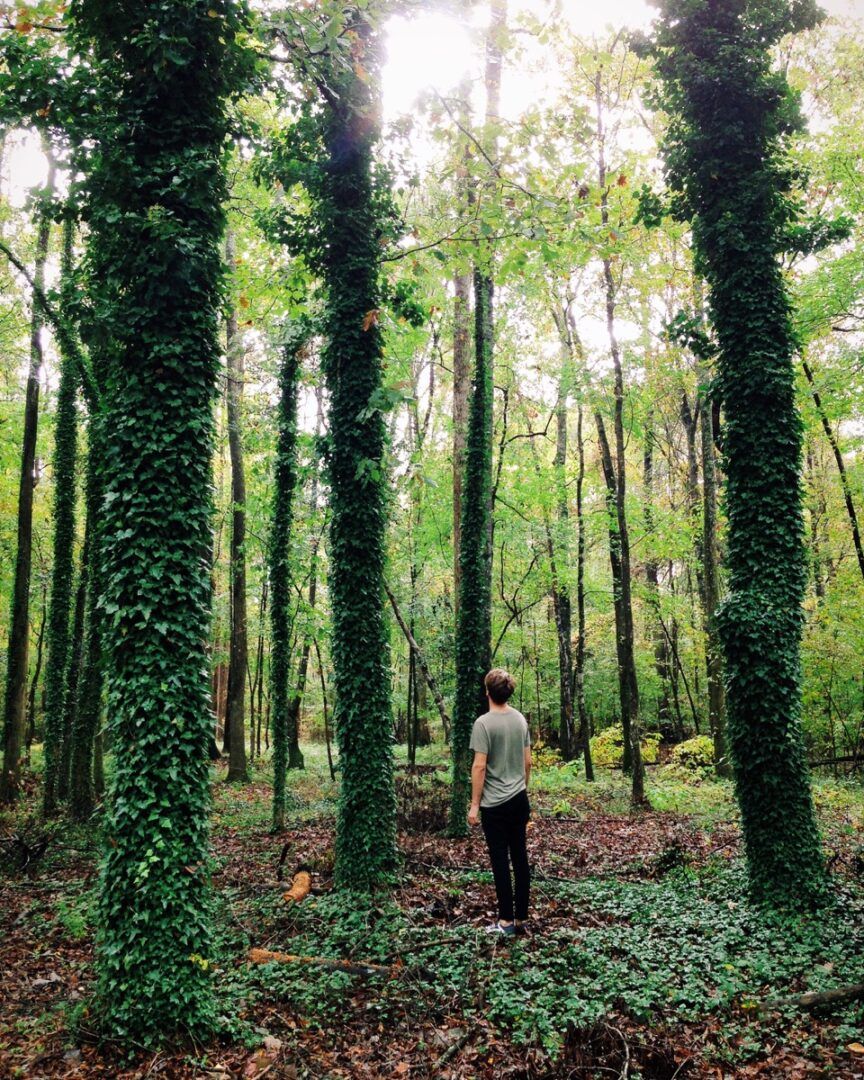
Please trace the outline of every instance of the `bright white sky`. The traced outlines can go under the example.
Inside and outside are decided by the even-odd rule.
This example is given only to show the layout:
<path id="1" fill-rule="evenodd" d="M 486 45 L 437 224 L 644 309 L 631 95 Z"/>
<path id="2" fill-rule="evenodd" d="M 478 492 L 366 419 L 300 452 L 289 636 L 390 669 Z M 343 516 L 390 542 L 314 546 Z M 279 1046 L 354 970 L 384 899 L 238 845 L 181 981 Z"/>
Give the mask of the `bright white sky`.
<path id="1" fill-rule="evenodd" d="M 478 97 L 477 106 L 482 109 L 482 31 L 488 21 L 488 5 L 479 3 L 463 19 L 443 13 L 450 5 L 428 0 L 428 13 L 409 19 L 398 17 L 390 21 L 387 36 L 387 60 L 384 72 L 384 109 L 387 120 L 411 111 L 419 94 L 432 88 L 444 94 L 453 91 L 465 75 L 473 76 Z M 545 20 L 552 17 L 567 23 L 583 36 L 602 35 L 608 26 L 648 27 L 655 10 L 644 0 L 558 0 L 509 0 L 508 22 L 517 26 L 522 15 L 531 14 Z M 28 188 L 44 183 L 46 164 L 35 137 L 19 134 L 8 139 L 3 160 L 3 187 L 15 205 L 22 205 Z M 544 93 L 547 83 L 543 75 L 504 70 L 502 82 L 502 114 L 512 119 Z M 864 18 L 864 0 L 821 0 L 822 6 L 832 15 Z M 561 13 L 557 16 L 552 14 L 556 5 Z"/>
<path id="2" fill-rule="evenodd" d="M 454 90 L 464 76 L 471 75 L 477 80 L 482 78 L 482 32 L 488 21 L 488 4 L 476 4 L 463 19 L 444 13 L 445 6 L 428 0 L 429 12 L 411 19 L 397 17 L 390 21 L 387 37 L 387 60 L 384 72 L 384 108 L 387 119 L 409 112 L 420 93 L 431 88 L 443 93 Z M 610 28 L 647 29 L 657 12 L 646 0 L 549 0 L 508 0 L 508 25 L 518 26 L 522 16 L 530 14 L 544 21 L 551 19 L 568 25 L 582 37 L 601 36 Z M 539 77 L 511 71 L 508 79 L 506 68 L 502 80 L 502 114 L 512 119 L 544 92 L 544 81 Z M 864 0 L 819 0 L 828 15 L 864 19 Z"/>

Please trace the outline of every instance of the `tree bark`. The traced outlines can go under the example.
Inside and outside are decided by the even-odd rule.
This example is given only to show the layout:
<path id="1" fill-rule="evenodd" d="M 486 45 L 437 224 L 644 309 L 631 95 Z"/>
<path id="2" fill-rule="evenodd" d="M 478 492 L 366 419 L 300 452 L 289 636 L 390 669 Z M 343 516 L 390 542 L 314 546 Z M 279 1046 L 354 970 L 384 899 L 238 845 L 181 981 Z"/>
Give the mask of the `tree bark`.
<path id="1" fill-rule="evenodd" d="M 863 580 L 864 578 L 864 551 L 859 524 L 843 456 L 829 419 L 823 405 L 820 394 L 816 386 L 812 368 L 806 359 L 802 358 L 802 367 L 811 390 L 811 395 L 817 410 L 823 430 L 831 448 L 837 467 L 858 564 Z"/>
<path id="2" fill-rule="evenodd" d="M 236 310 L 232 305 L 226 320 L 227 396 L 228 435 L 231 470 L 232 527 L 230 551 L 231 622 L 226 721 L 226 730 L 230 731 L 228 782 L 247 782 L 249 778 L 245 742 L 245 693 L 248 656 L 248 638 L 246 592 L 246 489 L 242 437 L 242 404 L 245 373 L 245 351 L 238 331 Z M 226 232 L 225 255 L 227 266 L 233 267 L 235 256 L 235 239 L 231 229 Z"/>
<path id="3" fill-rule="evenodd" d="M 581 400 L 577 408 L 577 425 L 576 436 L 578 460 L 576 487 L 577 545 L 577 637 L 574 668 L 574 683 L 576 707 L 579 721 L 579 741 L 584 758 L 586 780 L 592 782 L 595 778 L 590 744 L 591 734 L 591 725 L 586 706 L 585 695 L 586 622 L 585 599 L 585 536 L 583 494 L 585 474 L 585 462 L 583 432 L 583 408 Z"/>
<path id="4" fill-rule="evenodd" d="M 293 506 L 297 475 L 297 404 L 301 354 L 308 332 L 300 325 L 283 345 L 279 378 L 278 432 L 274 470 L 274 489 L 268 558 L 271 635 L 270 684 L 273 744 L 273 829 L 279 831 L 285 827 L 286 775 L 290 757 L 290 695 L 289 686 L 290 652 L 290 544 L 293 521 Z"/>
<path id="5" fill-rule="evenodd" d="M 637 806 L 646 803 L 644 791 L 644 769 L 641 755 L 638 682 L 636 673 L 629 534 L 626 516 L 626 469 L 624 428 L 623 424 L 624 390 L 622 363 L 615 327 L 616 289 L 609 257 L 602 259 L 607 333 L 614 372 L 614 463 L 600 412 L 596 413 L 608 493 L 610 497 L 610 562 L 613 568 L 613 587 L 616 593 L 616 635 L 618 642 L 619 682 L 625 745 L 625 762 L 632 770 L 632 803 Z M 608 229 L 609 221 L 604 119 L 601 75 L 598 71 L 595 82 L 598 159 L 598 182 L 600 190 L 601 221 Z M 614 505 L 614 520 L 611 512 Z"/>
<path id="6" fill-rule="evenodd" d="M 668 729 L 673 720 L 669 699 L 669 649 L 662 621 L 660 600 L 658 560 L 652 549 L 646 560 L 645 573 L 649 606 L 653 616 L 653 630 L 655 666 L 660 685 L 657 721 L 661 730 Z M 653 544 L 654 520 L 654 430 L 653 411 L 649 411 L 644 434 L 643 459 L 644 516 L 648 543 Z M 680 742 L 685 738 L 679 716 L 674 731 Z"/>
<path id="7" fill-rule="evenodd" d="M 714 761 L 717 774 L 724 777 L 731 777 L 731 765 L 728 759 L 725 729 L 725 693 L 723 677 L 722 647 L 716 625 L 716 614 L 720 599 L 719 569 L 717 547 L 717 495 L 713 412 L 708 401 L 703 401 L 700 411 L 700 432 L 703 484 L 702 558 L 703 604 L 703 624 L 706 652 L 706 667 L 709 707 L 709 725 L 714 745 Z M 700 373 L 700 381 L 704 381 L 708 373 L 703 369 Z"/>
<path id="8" fill-rule="evenodd" d="M 38 426 L 39 384 L 43 358 L 41 333 L 45 318 L 35 297 L 32 302 L 29 369 L 26 387 L 17 511 L 17 541 L 10 621 L 4 703 L 3 750 L 3 768 L 0 774 L 0 802 L 13 803 L 19 793 L 21 759 L 26 733 L 26 695 L 29 649 L 29 597 L 32 562 L 32 520 L 35 483 L 35 454 Z M 44 292 L 44 277 L 49 245 L 51 222 L 47 207 L 39 210 L 33 279 L 36 287 Z M 55 174 L 54 159 L 49 154 L 48 194 L 53 193 Z"/>
<path id="9" fill-rule="evenodd" d="M 61 364 L 55 420 L 53 525 L 54 552 L 49 615 L 44 749 L 45 759 L 45 779 L 43 795 L 43 809 L 47 816 L 55 812 L 58 798 L 65 798 L 68 793 L 71 755 L 65 719 L 68 714 L 66 697 L 70 642 L 70 617 L 72 606 L 75 530 L 77 442 L 77 393 L 79 374 L 76 358 L 61 350 Z M 67 299 L 72 288 L 74 221 L 69 215 L 64 223 L 61 290 Z"/>

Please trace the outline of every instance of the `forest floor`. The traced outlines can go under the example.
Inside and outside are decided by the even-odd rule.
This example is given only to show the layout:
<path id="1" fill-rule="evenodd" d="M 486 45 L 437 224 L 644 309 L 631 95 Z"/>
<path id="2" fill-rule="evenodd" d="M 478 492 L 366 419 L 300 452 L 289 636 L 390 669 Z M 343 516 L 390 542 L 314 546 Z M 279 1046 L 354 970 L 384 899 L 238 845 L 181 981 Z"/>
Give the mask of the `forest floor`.
<path id="1" fill-rule="evenodd" d="M 864 1077 L 864 1002 L 821 1013 L 765 1004 L 777 997 L 864 981 L 864 786 L 858 781 L 818 780 L 814 789 L 835 888 L 835 905 L 816 915 L 771 916 L 747 903 L 731 786 L 664 767 L 649 771 L 650 812 L 630 814 L 623 777 L 608 769 L 590 786 L 571 767 L 542 766 L 532 779 L 533 930 L 523 938 L 501 940 L 482 931 L 494 912 L 494 895 L 481 832 L 455 842 L 441 835 L 447 800 L 446 771 L 435 771 L 435 750 L 424 751 L 425 772 L 398 774 L 400 844 L 404 860 L 396 890 L 358 908 L 331 891 L 335 791 L 320 747 L 308 746 L 306 771 L 290 776 L 290 826 L 282 836 L 270 832 L 270 790 L 263 767 L 248 786 L 228 786 L 219 765 L 214 770 L 215 983 L 224 1033 L 210 1044 L 157 1053 L 98 1044 L 88 1028 L 87 1000 L 92 987 L 92 929 L 98 841 L 95 828 L 45 827 L 26 805 L 0 819 L 0 835 L 45 848 L 25 871 L 15 864 L 22 846 L 7 842 L 0 884 L 0 1077 L 324 1078 L 609 1079 Z M 282 895 L 300 865 L 311 869 L 313 893 L 299 904 L 286 903 Z M 253 946 L 316 959 L 318 963 L 247 963 Z M 348 961 L 348 971 L 319 962 Z"/>

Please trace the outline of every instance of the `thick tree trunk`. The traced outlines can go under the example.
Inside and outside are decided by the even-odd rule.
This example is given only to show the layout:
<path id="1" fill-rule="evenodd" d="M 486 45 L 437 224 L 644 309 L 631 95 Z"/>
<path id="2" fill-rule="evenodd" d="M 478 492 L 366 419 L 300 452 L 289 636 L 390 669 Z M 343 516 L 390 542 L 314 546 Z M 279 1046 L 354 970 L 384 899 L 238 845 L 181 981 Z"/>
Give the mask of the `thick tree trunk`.
<path id="1" fill-rule="evenodd" d="M 386 511 L 384 424 L 380 413 L 367 408 L 381 387 L 383 336 L 375 314 L 380 307 L 378 198 L 373 189 L 373 152 L 380 130 L 378 74 L 380 42 L 362 11 L 349 18 L 355 63 L 338 72 L 322 118 L 322 136 L 328 159 L 321 175 L 319 211 L 327 225 L 327 245 L 320 262 L 327 296 L 323 324 L 325 342 L 322 359 L 329 394 L 330 570 L 328 581 L 332 615 L 332 658 L 335 687 L 335 721 L 342 773 L 337 822 L 335 878 L 342 887 L 367 891 L 380 886 L 396 865 L 388 624 L 383 609 Z"/>
<path id="2" fill-rule="evenodd" d="M 791 173 L 785 153 L 796 114 L 787 108 L 786 83 L 772 68 L 772 47 L 787 33 L 814 26 L 817 9 L 777 4 L 757 22 L 741 7 L 724 4 L 692 6 L 684 0 L 670 0 L 655 27 L 655 67 L 671 118 L 665 147 L 667 171 L 680 198 L 679 210 L 690 215 L 696 264 L 707 283 L 717 347 L 717 380 L 724 410 L 723 449 L 726 484 L 728 593 L 715 615 L 724 648 L 727 689 L 727 735 L 733 766 L 753 898 L 799 911 L 802 904 L 823 901 L 827 891 L 825 868 L 810 786 L 801 722 L 800 644 L 806 572 L 800 475 L 802 424 L 796 407 L 793 360 L 796 344 L 787 288 L 777 255 L 786 241 Z M 743 117 L 756 115 L 759 123 L 741 123 Z"/>
<path id="3" fill-rule="evenodd" d="M 231 467 L 232 530 L 231 535 L 229 576 L 231 592 L 231 624 L 226 719 L 226 731 L 230 731 L 228 781 L 247 782 L 249 778 L 245 742 L 245 695 L 248 658 L 248 637 L 246 591 L 246 494 L 245 471 L 242 441 L 242 404 L 245 373 L 245 351 L 238 331 L 236 311 L 232 306 L 226 321 L 227 401 L 228 438 Z M 225 254 L 227 266 L 233 266 L 235 257 L 235 241 L 231 230 L 226 233 Z"/>
<path id="4" fill-rule="evenodd" d="M 35 483 L 35 455 L 38 425 L 39 383 L 43 359 L 41 333 L 44 317 L 35 297 L 32 302 L 29 367 L 26 388 L 17 510 L 17 543 L 9 631 L 3 726 L 3 768 L 0 774 L 0 802 L 11 803 L 16 799 L 19 791 L 21 757 L 26 735 L 26 695 L 29 649 L 29 599 L 32 559 L 32 520 Z M 39 210 L 33 279 L 37 288 L 43 291 L 50 232 L 50 217 L 47 210 Z M 54 162 L 49 155 L 48 193 L 54 192 Z"/>
<path id="5" fill-rule="evenodd" d="M 104 492 L 100 505 L 102 595 L 101 600 L 113 769 L 106 816 L 99 894 L 95 1009 L 102 1030 L 141 1044 L 205 1037 L 213 1023 L 211 907 L 208 865 L 210 712 L 208 708 L 207 643 L 210 631 L 208 570 L 212 543 L 213 409 L 219 374 L 219 311 L 221 300 L 223 209 L 227 196 L 222 165 L 228 126 L 226 99 L 240 89 L 234 38 L 242 26 L 234 5 L 221 6 L 218 19 L 181 0 L 118 0 L 109 6 L 73 0 L 70 11 L 77 46 L 100 68 L 98 104 L 106 119 L 87 158 L 88 293 L 110 346 L 108 384 L 99 442 Z"/>

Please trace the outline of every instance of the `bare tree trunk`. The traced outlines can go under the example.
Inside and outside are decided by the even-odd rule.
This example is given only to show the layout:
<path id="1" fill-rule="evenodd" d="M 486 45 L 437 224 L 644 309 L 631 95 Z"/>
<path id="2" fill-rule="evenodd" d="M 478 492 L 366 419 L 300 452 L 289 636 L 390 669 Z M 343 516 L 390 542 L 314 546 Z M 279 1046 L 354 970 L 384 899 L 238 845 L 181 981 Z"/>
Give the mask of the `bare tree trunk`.
<path id="1" fill-rule="evenodd" d="M 864 550 L 856 510 L 854 504 L 842 453 L 816 386 L 812 369 L 807 361 L 802 357 L 802 367 L 811 390 L 811 394 L 825 434 L 831 448 L 838 470 L 847 514 L 850 524 L 853 542 L 861 575 L 864 579 Z"/>
<path id="2" fill-rule="evenodd" d="M 649 605 L 652 610 L 655 665 L 661 688 L 658 706 L 658 723 L 660 727 L 668 729 L 672 720 L 669 698 L 669 649 L 662 623 L 659 587 L 659 571 L 657 558 L 652 552 L 646 560 L 645 569 Z M 653 457 L 654 445 L 653 412 L 649 412 L 645 427 L 643 453 L 644 514 L 646 530 L 650 543 L 654 528 L 654 461 Z M 679 722 L 675 727 L 679 741 L 685 737 Z"/>
<path id="3" fill-rule="evenodd" d="M 590 742 L 591 736 L 591 726 L 586 706 L 585 695 L 586 620 L 585 613 L 585 538 L 583 496 L 585 473 L 585 462 L 583 432 L 583 408 L 580 400 L 578 405 L 576 439 L 577 444 L 578 466 L 576 488 L 576 510 L 578 534 L 577 543 L 577 636 L 574 672 L 574 686 L 576 706 L 579 723 L 579 740 L 584 758 L 586 781 L 594 781 L 594 773 Z"/>
<path id="4" fill-rule="evenodd" d="M 707 402 L 703 402 L 700 415 L 703 486 L 703 527 L 702 531 L 703 589 L 703 614 L 706 645 L 706 669 L 709 703 L 709 725 L 714 745 L 715 768 L 718 774 L 725 777 L 731 776 L 731 767 L 727 753 L 725 731 L 725 692 L 723 680 L 722 646 L 716 628 L 716 613 L 719 602 L 719 580 L 717 546 L 717 503 L 713 413 Z"/>
<path id="5" fill-rule="evenodd" d="M 41 331 L 44 319 L 35 297 L 32 301 L 29 368 L 26 389 L 17 512 L 17 543 L 8 646 L 7 673 L 4 701 L 4 745 L 3 768 L 0 774 L 0 801 L 11 804 L 17 797 L 20 785 L 21 756 L 26 736 L 26 695 L 29 649 L 29 598 L 32 562 L 32 531 L 33 499 L 36 482 L 35 457 L 38 423 L 40 373 L 43 362 Z M 39 290 L 43 290 L 51 223 L 47 208 L 39 212 L 33 281 Z M 53 193 L 55 177 L 54 159 L 49 155 L 48 193 Z"/>
<path id="6" fill-rule="evenodd" d="M 385 590 L 389 599 L 398 623 L 406 639 L 434 699 L 440 715 L 445 735 L 445 739 L 449 740 L 451 721 L 446 709 L 446 705 L 423 654 L 402 614 L 395 597 L 389 587 L 385 583 Z"/>
<path id="7" fill-rule="evenodd" d="M 245 741 L 245 684 L 248 659 L 245 550 L 246 534 L 246 490 L 242 443 L 242 403 L 245 361 L 243 346 L 238 334 L 236 312 L 232 306 L 226 321 L 227 401 L 229 448 L 231 463 L 232 523 L 230 561 L 231 603 L 231 630 L 226 721 L 230 734 L 228 781 L 247 782 L 248 778 Z M 227 265 L 232 266 L 235 258 L 235 243 L 231 229 L 226 234 L 225 252 Z"/>
<path id="8" fill-rule="evenodd" d="M 35 667 L 30 683 L 27 702 L 26 719 L 25 753 L 28 763 L 31 747 L 35 737 L 36 696 L 40 678 L 43 655 L 44 638 L 47 616 L 47 581 L 43 586 L 40 624 L 37 638 Z"/>
<path id="9" fill-rule="evenodd" d="M 625 753 L 629 741 L 631 753 L 629 763 L 632 768 L 632 803 L 637 806 L 646 803 L 644 791 L 644 768 L 641 754 L 638 681 L 636 672 L 633 615 L 631 589 L 631 568 L 629 534 L 626 516 L 626 472 L 624 428 L 623 424 L 624 390 L 622 363 L 615 327 L 616 289 L 609 257 L 602 259 L 607 331 L 614 372 L 614 465 L 601 416 L 597 413 L 598 431 L 602 430 L 601 440 L 607 486 L 614 502 L 615 520 L 610 520 L 610 562 L 618 564 L 616 608 L 619 651 L 622 723 L 625 728 Z M 595 80 L 595 93 L 598 147 L 598 182 L 601 195 L 601 220 L 605 228 L 609 223 L 604 119 L 601 75 L 599 71 Z"/>
<path id="10" fill-rule="evenodd" d="M 812 445 L 808 443 L 806 458 L 807 477 L 811 493 L 809 508 L 810 534 L 810 555 L 815 595 L 819 601 L 823 600 L 825 595 L 825 584 L 823 574 L 820 523 L 821 519 L 824 514 L 824 500 L 817 488 L 817 477 L 813 453 Z"/>

